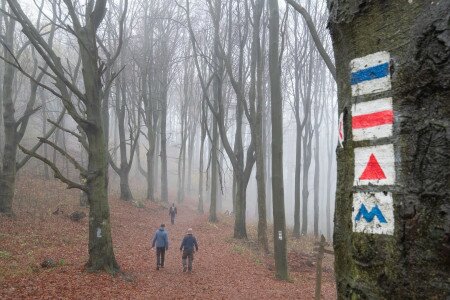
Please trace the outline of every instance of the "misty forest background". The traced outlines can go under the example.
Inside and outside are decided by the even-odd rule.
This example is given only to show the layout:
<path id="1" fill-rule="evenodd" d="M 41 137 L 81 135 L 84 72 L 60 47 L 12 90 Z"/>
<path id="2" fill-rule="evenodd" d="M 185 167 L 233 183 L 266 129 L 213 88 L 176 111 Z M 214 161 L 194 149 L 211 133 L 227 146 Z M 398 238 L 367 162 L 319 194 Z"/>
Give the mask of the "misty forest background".
<path id="1" fill-rule="evenodd" d="M 193 198 L 199 213 L 207 213 L 210 222 L 217 222 L 221 212 L 234 215 L 234 238 L 247 239 L 247 223 L 257 221 L 257 238 L 260 249 L 270 252 L 272 236 L 277 278 L 288 279 L 286 239 L 310 234 L 316 237 L 322 234 L 331 239 L 336 176 L 335 149 L 337 145 L 337 104 L 334 67 L 330 58 L 331 42 L 327 29 L 327 8 L 324 1 L 308 1 L 295 11 L 284 3 L 279 7 L 276 1 L 128 1 L 32 1 L 3 0 L 0 22 L 3 48 L 1 74 L 2 103 L 0 135 L 2 164 L 0 187 L 0 211 L 13 216 L 16 176 L 23 174 L 51 179 L 52 175 L 71 188 L 80 190 L 80 206 L 89 206 L 89 269 L 114 273 L 121 269 L 115 258 L 111 234 L 108 193 L 119 193 L 121 200 L 142 202 L 145 198 L 153 201 L 182 203 Z M 273 223 L 273 234 L 267 232 Z"/>
<path id="2" fill-rule="evenodd" d="M 104 65 L 103 82 L 109 85 L 105 88 L 103 110 L 109 143 L 110 191 L 120 193 L 124 200 L 149 198 L 153 200 L 169 201 L 162 188 L 166 171 L 168 192 L 180 203 L 188 196 L 210 204 L 212 188 L 217 192 L 217 212 L 233 211 L 233 192 L 236 188 L 230 156 L 223 144 L 228 144 L 249 170 L 246 189 L 246 217 L 250 220 L 258 220 L 258 194 L 254 148 L 256 140 L 255 127 L 259 126 L 261 154 L 263 158 L 267 220 L 272 220 L 270 95 L 268 53 L 268 12 L 261 7 L 258 28 L 254 28 L 258 6 L 267 5 L 253 1 L 190 1 L 188 17 L 185 1 L 109 1 L 105 18 L 98 29 L 97 36 L 100 63 Z M 294 234 L 323 234 L 331 239 L 336 175 L 335 150 L 337 143 L 337 105 L 335 83 L 319 54 L 302 17 L 291 8 L 282 4 L 280 37 L 281 79 L 283 102 L 283 161 L 286 219 L 287 225 L 292 227 L 297 222 Z M 70 180 L 79 182 L 79 173 L 64 155 L 69 154 L 82 165 L 87 165 L 87 154 L 76 136 L 83 134 L 76 122 L 66 113 L 60 100 L 42 85 L 52 86 L 53 82 L 44 61 L 21 32 L 21 27 L 6 14 L 2 14 L 3 57 L 8 63 L 3 62 L 0 71 L 3 94 L 0 117 L 0 153 L 4 160 L 5 134 L 3 115 L 8 109 L 14 114 L 21 135 L 17 143 L 49 160 Z M 83 89 L 80 65 L 80 56 L 65 6 L 58 1 L 26 1 L 21 6 L 45 39 L 51 40 L 55 52 L 61 55 L 61 62 L 73 84 Z M 326 29 L 327 13 L 325 1 L 305 1 L 305 8 L 310 14 L 326 51 L 331 54 L 331 41 Z M 18 151 L 17 160 L 21 172 L 50 179 L 53 172 L 49 166 Z M 258 30 L 260 35 L 260 60 L 254 63 L 252 35 Z M 219 129 L 207 101 L 222 106 Z M 74 100 L 76 109 L 83 114 L 84 107 L 80 100 Z M 39 137 L 46 137 L 48 141 L 36 149 Z M 10 60 L 22 68 L 25 75 L 9 64 Z M 2 11 L 10 11 L 6 1 L 2 1 Z M 214 85 L 220 85 L 220 96 L 214 90 Z M 5 105 L 7 96 L 11 98 L 12 106 Z M 202 88 L 201 79 L 205 85 L 207 96 Z M 260 124 L 255 123 L 259 113 Z M 301 214 L 294 219 L 295 211 Z M 200 80 L 196 62 L 200 70 Z"/>

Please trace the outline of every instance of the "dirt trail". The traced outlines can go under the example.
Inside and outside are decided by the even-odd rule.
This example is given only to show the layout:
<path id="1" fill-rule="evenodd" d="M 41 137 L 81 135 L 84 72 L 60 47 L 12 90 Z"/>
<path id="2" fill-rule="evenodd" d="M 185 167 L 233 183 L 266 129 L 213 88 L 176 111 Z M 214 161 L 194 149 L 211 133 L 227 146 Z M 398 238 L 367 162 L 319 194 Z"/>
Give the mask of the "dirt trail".
<path id="1" fill-rule="evenodd" d="M 117 259 L 125 275 L 113 277 L 106 274 L 92 274 L 85 272 L 83 266 L 87 259 L 87 219 L 83 220 L 79 223 L 72 222 L 64 215 L 56 215 L 48 214 L 43 217 L 31 219 L 26 212 L 19 210 L 17 219 L 13 221 L 2 217 L 0 221 L 0 250 L 10 255 L 6 258 L 0 258 L 0 297 L 0 299 L 21 299 L 25 298 L 46 299 L 64 298 L 77 299 L 228 299 L 313 299 L 315 272 L 292 272 L 293 282 L 282 282 L 275 279 L 272 271 L 268 269 L 265 263 L 258 260 L 251 251 L 233 242 L 231 222 L 207 223 L 207 215 L 199 215 L 186 206 L 179 206 L 175 225 L 171 225 L 168 210 L 155 203 L 145 202 L 145 208 L 140 208 L 116 199 L 111 199 L 111 214 L 114 246 Z M 195 256 L 192 273 L 182 273 L 180 243 L 188 227 L 192 227 L 199 243 L 199 251 Z M 156 270 L 155 251 L 150 251 L 150 240 L 161 222 L 166 224 L 169 235 L 170 246 L 166 254 L 165 269 Z M 335 290 L 332 276 L 325 275 L 323 286 L 323 295 L 325 299 L 335 299 Z M 60 266 L 50 269 L 43 269 L 37 266 L 46 257 L 51 257 L 60 262 Z"/>

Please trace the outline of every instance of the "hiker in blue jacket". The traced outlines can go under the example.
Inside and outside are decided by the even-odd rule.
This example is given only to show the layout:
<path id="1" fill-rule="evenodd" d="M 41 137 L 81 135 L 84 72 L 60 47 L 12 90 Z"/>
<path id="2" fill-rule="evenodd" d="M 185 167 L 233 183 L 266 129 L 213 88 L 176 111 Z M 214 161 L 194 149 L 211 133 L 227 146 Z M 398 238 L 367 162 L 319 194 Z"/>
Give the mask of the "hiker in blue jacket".
<path id="1" fill-rule="evenodd" d="M 183 239 L 183 240 L 180 247 L 180 251 L 184 251 L 182 253 L 182 259 L 183 271 L 184 273 L 188 269 L 189 272 L 192 272 L 192 264 L 194 257 L 194 248 L 195 246 L 195 251 L 198 251 L 198 246 L 196 238 L 193 235 L 192 228 L 187 229 L 187 233 Z M 186 261 L 189 261 L 187 262 L 187 267 L 186 265 Z"/>
<path id="2" fill-rule="evenodd" d="M 152 242 L 152 249 L 156 246 L 157 268 L 155 269 L 159 270 L 159 269 L 164 267 L 165 251 L 168 250 L 169 244 L 167 231 L 165 229 L 165 224 L 161 224 L 160 228 L 156 231 Z"/>

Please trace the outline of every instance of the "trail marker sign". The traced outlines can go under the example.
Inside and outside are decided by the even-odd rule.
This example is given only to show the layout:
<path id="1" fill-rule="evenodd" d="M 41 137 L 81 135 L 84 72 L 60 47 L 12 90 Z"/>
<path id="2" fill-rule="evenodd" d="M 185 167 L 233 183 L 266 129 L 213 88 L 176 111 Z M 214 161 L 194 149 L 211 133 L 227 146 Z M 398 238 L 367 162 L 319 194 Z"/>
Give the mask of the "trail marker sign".
<path id="1" fill-rule="evenodd" d="M 359 192 L 353 194 L 353 209 L 352 216 L 353 232 L 358 232 L 374 234 L 382 234 L 393 235 L 394 231 L 394 222 L 393 205 L 392 194 L 387 192 Z"/>
<path id="2" fill-rule="evenodd" d="M 343 148 L 343 143 L 345 138 L 344 133 L 343 115 L 343 113 L 341 113 L 339 117 L 338 126 L 338 140 L 341 147 Z"/>
<path id="3" fill-rule="evenodd" d="M 385 145 L 376 146 L 355 148 L 354 153 L 355 158 L 354 181 L 354 186 L 369 185 L 369 184 L 376 185 L 391 185 L 395 184 L 395 164 L 394 149 L 392 144 Z"/>
<path id="4" fill-rule="evenodd" d="M 350 62 L 351 76 L 351 82 L 352 96 L 358 96 L 386 91 L 391 90 L 390 69 L 390 56 L 388 52 L 382 51 L 358 58 L 354 59 Z"/>
<path id="5" fill-rule="evenodd" d="M 352 105 L 352 128 L 353 140 L 357 141 L 368 140 L 373 140 L 381 138 L 391 137 L 393 128 L 394 117 L 392 105 L 392 98 L 384 98 L 371 101 L 357 103 Z"/>

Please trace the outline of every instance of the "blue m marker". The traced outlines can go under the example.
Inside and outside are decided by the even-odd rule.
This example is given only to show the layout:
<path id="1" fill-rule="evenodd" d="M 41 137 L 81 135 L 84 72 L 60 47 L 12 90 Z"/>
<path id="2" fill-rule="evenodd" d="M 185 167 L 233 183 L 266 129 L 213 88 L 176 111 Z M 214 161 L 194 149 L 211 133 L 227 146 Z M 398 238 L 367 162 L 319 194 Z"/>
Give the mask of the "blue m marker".
<path id="1" fill-rule="evenodd" d="M 369 213 L 368 211 L 364 204 L 361 204 L 361 206 L 355 218 L 355 221 L 359 221 L 362 217 L 368 222 L 372 222 L 375 216 L 379 218 L 380 223 L 387 223 L 387 222 L 381 211 L 378 206 L 379 205 L 375 205 Z"/>

